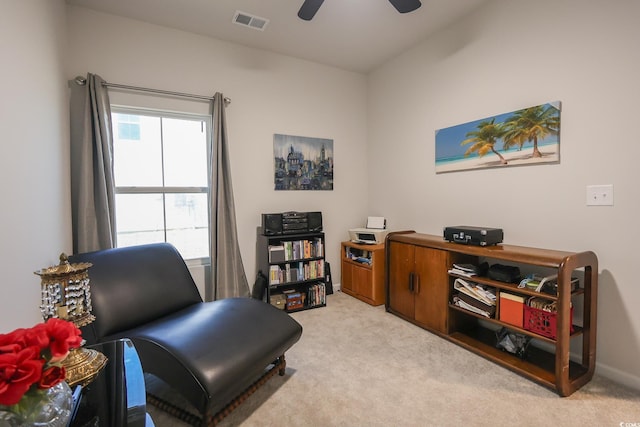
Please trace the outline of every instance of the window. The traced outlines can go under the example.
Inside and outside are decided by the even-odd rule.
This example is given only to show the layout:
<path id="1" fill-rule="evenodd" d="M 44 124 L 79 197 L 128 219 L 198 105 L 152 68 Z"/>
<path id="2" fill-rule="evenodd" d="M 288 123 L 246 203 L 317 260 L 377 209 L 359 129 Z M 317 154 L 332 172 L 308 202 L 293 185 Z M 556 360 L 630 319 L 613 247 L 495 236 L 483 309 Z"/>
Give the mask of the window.
<path id="1" fill-rule="evenodd" d="M 117 247 L 159 242 L 171 242 L 185 259 L 201 259 L 209 257 L 208 170 L 207 163 L 209 144 L 210 121 L 208 116 L 141 110 L 112 106 L 112 115 L 114 134 L 114 163 Z"/>

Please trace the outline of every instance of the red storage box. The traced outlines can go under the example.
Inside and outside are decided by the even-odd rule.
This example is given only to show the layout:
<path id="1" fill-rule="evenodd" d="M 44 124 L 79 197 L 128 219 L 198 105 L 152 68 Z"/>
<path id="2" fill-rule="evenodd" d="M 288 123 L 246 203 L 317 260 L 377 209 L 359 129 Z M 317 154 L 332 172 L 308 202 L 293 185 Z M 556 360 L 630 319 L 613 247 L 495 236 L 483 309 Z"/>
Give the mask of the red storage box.
<path id="1" fill-rule="evenodd" d="M 499 316 L 501 321 L 523 328 L 523 319 L 524 297 L 503 292 L 500 292 L 500 305 Z"/>
<path id="2" fill-rule="evenodd" d="M 557 313 L 543 310 L 528 305 L 524 305 L 524 329 L 529 330 L 538 334 L 552 339 L 556 339 L 557 325 Z M 570 308 L 570 331 L 574 332 L 573 323 L 573 307 Z"/>

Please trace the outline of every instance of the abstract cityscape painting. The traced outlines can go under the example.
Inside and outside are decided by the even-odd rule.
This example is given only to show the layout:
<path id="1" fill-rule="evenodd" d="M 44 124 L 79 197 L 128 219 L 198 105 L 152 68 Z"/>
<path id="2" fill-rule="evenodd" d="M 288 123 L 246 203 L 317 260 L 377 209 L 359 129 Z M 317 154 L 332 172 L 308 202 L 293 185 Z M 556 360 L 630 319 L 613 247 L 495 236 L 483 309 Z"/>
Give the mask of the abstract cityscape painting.
<path id="1" fill-rule="evenodd" d="M 333 139 L 327 139 L 278 134 L 274 134 L 274 178 L 275 190 L 333 190 L 333 169 L 334 165 L 333 148 Z"/>
<path id="2" fill-rule="evenodd" d="M 556 101 L 482 119 L 438 130 L 435 136 L 435 172 L 440 173 L 478 169 L 538 164 L 559 163 L 560 107 L 560 102 Z"/>

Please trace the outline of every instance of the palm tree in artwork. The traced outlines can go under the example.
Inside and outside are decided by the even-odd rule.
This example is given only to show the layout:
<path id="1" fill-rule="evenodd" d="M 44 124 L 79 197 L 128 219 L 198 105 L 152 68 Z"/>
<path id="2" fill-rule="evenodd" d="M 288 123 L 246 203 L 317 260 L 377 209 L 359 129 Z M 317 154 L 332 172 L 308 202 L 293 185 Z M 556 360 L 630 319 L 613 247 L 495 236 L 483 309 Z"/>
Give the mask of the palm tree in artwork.
<path id="1" fill-rule="evenodd" d="M 503 137 L 505 150 L 517 144 L 521 150 L 525 142 L 533 142 L 533 152 L 532 157 L 543 157 L 538 148 L 538 142 L 551 135 L 558 135 L 560 123 L 560 121 L 557 109 L 550 105 L 541 105 L 517 111 L 504 122 L 505 133 Z"/>
<path id="2" fill-rule="evenodd" d="M 501 164 L 506 165 L 507 163 L 506 159 L 495 149 L 495 145 L 505 132 L 501 123 L 495 123 L 495 117 L 490 120 L 485 120 L 479 123 L 476 130 L 471 131 L 466 134 L 467 139 L 461 142 L 461 145 L 472 144 L 465 153 L 465 157 L 474 152 L 477 152 L 480 157 L 481 157 L 491 151 L 499 157 Z"/>

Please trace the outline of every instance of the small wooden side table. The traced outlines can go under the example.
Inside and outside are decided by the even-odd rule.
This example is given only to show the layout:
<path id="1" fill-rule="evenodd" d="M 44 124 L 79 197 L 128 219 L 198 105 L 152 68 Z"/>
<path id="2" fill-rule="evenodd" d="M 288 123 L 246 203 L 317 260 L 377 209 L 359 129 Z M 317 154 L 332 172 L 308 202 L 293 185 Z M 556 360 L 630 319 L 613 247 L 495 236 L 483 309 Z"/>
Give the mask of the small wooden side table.
<path id="1" fill-rule="evenodd" d="M 341 243 L 341 290 L 345 293 L 372 305 L 377 306 L 385 303 L 384 275 L 385 265 L 385 248 L 384 243 L 373 245 L 356 243 L 349 241 L 345 241 Z"/>

